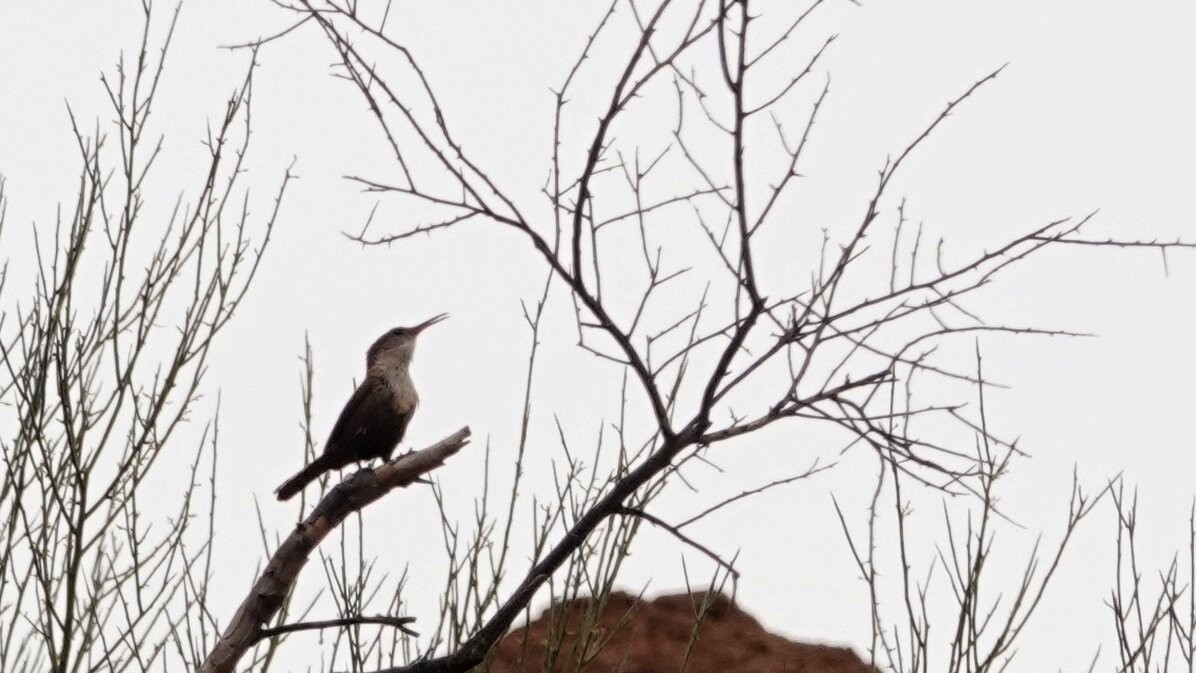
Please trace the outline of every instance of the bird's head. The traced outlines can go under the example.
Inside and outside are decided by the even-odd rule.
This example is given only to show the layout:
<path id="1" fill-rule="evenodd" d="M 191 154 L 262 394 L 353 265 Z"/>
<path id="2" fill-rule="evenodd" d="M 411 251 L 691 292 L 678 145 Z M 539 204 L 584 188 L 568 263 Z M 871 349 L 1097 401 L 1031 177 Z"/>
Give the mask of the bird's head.
<path id="1" fill-rule="evenodd" d="M 371 367 L 384 360 L 390 363 L 404 365 L 410 362 L 417 336 L 428 327 L 442 321 L 447 318 L 448 314 L 441 314 L 414 326 L 408 327 L 396 327 L 389 330 L 376 340 L 367 353 L 367 366 Z"/>

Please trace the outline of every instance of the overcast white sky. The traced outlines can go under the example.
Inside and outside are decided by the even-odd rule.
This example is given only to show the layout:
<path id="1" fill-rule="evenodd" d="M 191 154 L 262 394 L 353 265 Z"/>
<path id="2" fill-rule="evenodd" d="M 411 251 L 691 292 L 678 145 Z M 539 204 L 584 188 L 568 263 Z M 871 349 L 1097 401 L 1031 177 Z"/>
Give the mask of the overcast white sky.
<path id="1" fill-rule="evenodd" d="M 1196 40 L 1196 5 L 1190 2 L 877 0 L 828 4 L 775 67 L 786 72 L 830 32 L 841 35 L 816 73 L 833 87 L 805 166 L 798 209 L 803 226 L 841 228 L 861 213 L 878 168 L 970 83 L 1002 64 L 1010 65 L 915 156 L 897 187 L 913 217 L 947 240 L 947 250 L 972 251 L 1058 217 L 1100 210 L 1093 232 L 1130 238 L 1196 238 Z M 254 143 L 248 167 L 261 214 L 283 169 L 296 156 L 296 182 L 256 287 L 223 340 L 206 383 L 221 395 L 220 608 L 230 615 L 263 554 L 245 526 L 258 499 L 270 524 L 285 532 L 296 512 L 273 502 L 270 491 L 300 464 L 299 360 L 306 332 L 316 356 L 316 433 L 324 435 L 362 371 L 365 347 L 385 329 L 449 311 L 452 319 L 428 332 L 417 353 L 415 374 L 423 402 L 407 440 L 418 447 L 468 423 L 476 444 L 438 474 L 454 507 L 465 516 L 480 486 L 481 448 L 489 440 L 497 466 L 508 456 L 517 433 L 528 339 L 519 301 L 532 299 L 543 273 L 522 238 L 484 224 L 383 249 L 360 249 L 340 233 L 358 229 L 378 200 L 342 180 L 343 175 L 393 176 L 387 154 L 355 90 L 328 75 L 333 54 L 312 29 L 264 48 L 255 86 Z M 978 302 L 986 314 L 1008 322 L 1097 333 L 1096 339 L 996 339 L 983 341 L 986 371 L 1011 389 L 992 393 L 990 419 L 1031 454 L 1006 481 L 1002 505 L 1024 529 L 1005 532 L 1012 551 L 1022 552 L 1041 530 L 1052 541 L 1064 517 L 1072 467 L 1094 488 L 1120 471 L 1140 493 L 1144 565 L 1160 568 L 1185 541 L 1196 463 L 1192 448 L 1196 254 L 1174 252 L 1165 278 L 1157 252 L 1054 251 L 1012 272 Z M 534 203 L 549 165 L 552 95 L 606 2 L 452 2 L 395 2 L 390 25 L 424 63 L 465 146 L 512 194 Z M 0 174 L 7 176 L 10 204 L 2 256 L 21 260 L 33 226 L 49 226 L 59 203 L 70 203 L 76 167 L 65 101 L 85 120 L 106 114 L 97 75 L 135 45 L 139 2 L 54 2 L 0 2 Z M 833 472 L 745 503 L 694 528 L 693 535 L 728 556 L 739 553 L 741 605 L 773 630 L 798 638 L 866 646 L 868 606 L 831 508 L 830 492 L 862 523 L 874 461 L 856 450 Z M 247 54 L 217 48 L 273 32 L 288 19 L 268 2 L 212 1 L 185 4 L 156 113 L 167 147 L 157 174 L 158 207 L 168 207 L 180 190 L 191 190 L 203 131 L 243 73 Z M 1111 512 L 1105 508 L 1081 532 L 1046 604 L 1022 642 L 1019 670 L 1080 670 L 1102 642 L 1112 666 L 1105 600 L 1112 578 Z M 617 376 L 607 364 L 575 352 L 568 305 L 555 304 L 537 391 L 530 476 L 537 494 L 551 493 L 550 460 L 561 458 L 552 414 L 580 446 L 617 410 Z M 665 519 L 698 511 L 710 493 L 732 494 L 835 453 L 818 435 L 776 433 L 714 457 L 726 472 L 693 471 L 703 495 L 678 486 L 661 504 Z M 418 489 L 391 497 L 368 519 L 387 564 L 411 566 L 413 613 L 430 623 L 443 561 L 430 493 Z M 638 541 L 622 585 L 655 594 L 683 587 L 682 557 L 691 577 L 708 578 L 712 566 L 668 537 L 647 530 Z M 610 81 L 595 75 L 582 81 L 564 143 L 573 153 L 585 146 Z M 922 550 L 929 553 L 941 532 L 937 505 L 920 509 Z M 600 73 L 628 48 L 614 40 L 588 67 Z M 401 226 L 405 211 L 384 200 L 381 224 Z M 314 587 L 320 580 L 315 567 L 301 581 Z M 628 26 L 625 7 L 613 19 Z"/>

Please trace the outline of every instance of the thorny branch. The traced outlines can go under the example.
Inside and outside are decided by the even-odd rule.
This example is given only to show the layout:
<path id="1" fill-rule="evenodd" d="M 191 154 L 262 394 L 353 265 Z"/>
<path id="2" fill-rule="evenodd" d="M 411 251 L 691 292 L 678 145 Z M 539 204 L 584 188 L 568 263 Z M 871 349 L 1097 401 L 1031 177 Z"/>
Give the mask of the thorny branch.
<path id="1" fill-rule="evenodd" d="M 828 75 L 817 89 L 803 86 L 829 56 L 835 40 L 806 38 L 806 20 L 823 2 L 763 11 L 748 0 L 663 0 L 650 4 L 612 0 L 555 90 L 550 169 L 542 191 L 553 214 L 541 219 L 455 138 L 452 122 L 418 56 L 400 35 L 351 2 L 300 0 L 280 35 L 295 36 L 301 26 L 315 26 L 336 55 L 337 75 L 354 85 L 395 156 L 400 182 L 354 176 L 369 193 L 418 204 L 433 216 L 381 235 L 370 232 L 374 219 L 350 238 L 368 245 L 396 243 L 410 236 L 490 223 L 519 232 L 542 262 L 550 278 L 536 311 L 535 334 L 554 279 L 569 293 L 579 347 L 625 371 L 652 424 L 644 436 L 629 444 L 619 423 L 619 468 L 605 483 L 593 478 L 579 502 L 571 490 L 581 470 L 560 432 L 570 467 L 560 487 L 561 506 L 544 508 L 531 565 L 504 600 L 475 588 L 473 627 L 443 651 L 385 671 L 466 671 L 478 664 L 534 597 L 601 530 L 637 511 L 691 460 L 702 459 L 716 446 L 778 424 L 825 423 L 875 451 L 889 475 L 984 499 L 996 478 L 995 447 L 1005 447 L 964 402 L 896 405 L 897 392 L 915 376 L 986 385 L 980 377 L 935 357 L 939 344 L 970 334 L 1066 335 L 1070 332 L 989 323 L 967 304 L 973 295 L 1014 265 L 1056 245 L 1116 244 L 1082 237 L 1094 214 L 1026 226 L 996 247 L 958 259 L 924 241 L 921 226 L 912 242 L 902 235 L 908 205 L 891 194 L 895 179 L 950 116 L 1002 73 L 1001 67 L 970 84 L 883 163 L 859 217 L 846 233 L 825 228 L 811 268 L 791 273 L 796 258 L 777 251 L 784 224 L 804 221 L 792 211 L 819 113 L 832 92 Z M 957 634 L 961 643 L 975 643 L 987 623 L 966 591 L 988 544 L 982 530 L 980 544 L 953 560 L 953 580 L 964 597 Z M 571 94 L 600 50 L 614 75 L 600 109 L 566 115 Z M 923 416 L 979 437 L 986 450 L 980 453 L 910 431 L 910 420 Z M 621 137 L 648 115 L 669 115 L 670 129 L 651 147 Z M 1006 633 L 983 664 L 1008 651 L 1026 611 L 1015 609 Z M 641 285 L 635 297 L 602 292 L 612 274 Z M 898 215 L 890 249 L 875 245 L 877 230 L 894 211 Z M 664 176 L 691 176 L 694 184 L 673 192 Z M 1038 584 L 1018 592 L 1019 605 L 1032 609 Z M 781 76 L 764 66 L 783 58 L 798 68 Z M 1126 242 L 1119 245 L 1165 250 L 1190 244 Z M 610 46 L 617 26 L 634 31 L 632 40 Z M 1070 528 L 1091 506 L 1079 492 Z M 780 151 L 777 169 L 766 168 L 766 144 Z M 648 302 L 667 281 L 672 292 L 669 302 Z M 488 540 L 481 532 L 466 553 L 477 558 Z M 612 257 L 620 241 L 643 257 Z M 454 531 L 447 540 L 454 560 L 459 539 Z M 551 544 L 547 534 L 559 527 L 564 532 Z M 697 246 L 674 242 L 691 234 Z M 709 282 L 685 285 L 700 273 Z M 751 405 L 746 415 L 732 405 Z"/>

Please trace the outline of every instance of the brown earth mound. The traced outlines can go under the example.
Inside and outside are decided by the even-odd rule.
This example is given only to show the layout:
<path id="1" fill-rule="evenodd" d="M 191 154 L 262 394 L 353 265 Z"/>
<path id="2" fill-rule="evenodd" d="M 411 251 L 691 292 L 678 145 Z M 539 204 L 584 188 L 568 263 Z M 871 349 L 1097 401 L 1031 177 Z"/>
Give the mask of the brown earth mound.
<path id="1" fill-rule="evenodd" d="M 590 598 L 556 604 L 530 624 L 505 636 L 492 653 L 489 670 L 493 673 L 575 673 L 579 671 L 599 673 L 876 673 L 876 669 L 865 665 L 850 649 L 794 642 L 765 631 L 758 622 L 721 594 L 711 595 L 700 625 L 695 629 L 696 618 L 707 599 L 704 593 L 668 595 L 651 601 L 638 599 L 625 593 L 613 593 L 601 610 L 594 610 Z"/>

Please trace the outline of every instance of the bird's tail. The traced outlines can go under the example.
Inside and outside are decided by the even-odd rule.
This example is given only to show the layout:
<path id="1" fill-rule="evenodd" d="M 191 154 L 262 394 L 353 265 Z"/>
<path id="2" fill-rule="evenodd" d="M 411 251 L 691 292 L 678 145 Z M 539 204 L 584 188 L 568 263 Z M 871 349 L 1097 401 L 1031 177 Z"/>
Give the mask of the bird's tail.
<path id="1" fill-rule="evenodd" d="M 306 466 L 276 489 L 277 498 L 281 501 L 286 501 L 302 490 L 309 483 L 317 478 L 324 472 L 330 468 L 324 464 L 323 455 Z"/>

